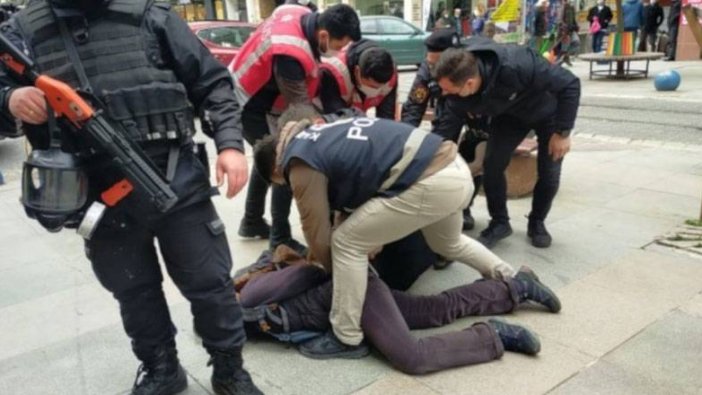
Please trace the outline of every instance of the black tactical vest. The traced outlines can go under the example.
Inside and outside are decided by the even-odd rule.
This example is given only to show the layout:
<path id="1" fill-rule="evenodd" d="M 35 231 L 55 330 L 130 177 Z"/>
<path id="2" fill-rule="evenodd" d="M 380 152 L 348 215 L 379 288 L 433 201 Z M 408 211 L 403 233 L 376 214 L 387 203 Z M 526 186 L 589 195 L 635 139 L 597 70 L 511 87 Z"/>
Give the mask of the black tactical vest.
<path id="1" fill-rule="evenodd" d="M 128 137 L 136 141 L 161 140 L 182 140 L 194 134 L 193 113 L 184 85 L 180 83 L 172 70 L 168 69 L 161 53 L 157 37 L 144 27 L 144 15 L 154 0 L 111 0 L 105 11 L 83 25 L 73 20 L 67 23 L 92 92 L 105 105 L 107 115 L 123 125 Z M 32 2 L 18 16 L 19 27 L 31 48 L 38 71 L 78 88 L 84 88 L 70 59 L 55 16 L 48 0 Z"/>
<path id="2" fill-rule="evenodd" d="M 291 159 L 297 158 L 328 177 L 328 199 L 331 209 L 350 212 L 375 196 L 389 197 L 397 195 L 408 188 L 419 179 L 431 162 L 442 141 L 438 135 L 425 132 L 410 125 L 382 119 L 358 118 L 348 118 L 329 124 L 312 126 L 297 134 L 285 147 L 281 165 L 287 179 Z"/>

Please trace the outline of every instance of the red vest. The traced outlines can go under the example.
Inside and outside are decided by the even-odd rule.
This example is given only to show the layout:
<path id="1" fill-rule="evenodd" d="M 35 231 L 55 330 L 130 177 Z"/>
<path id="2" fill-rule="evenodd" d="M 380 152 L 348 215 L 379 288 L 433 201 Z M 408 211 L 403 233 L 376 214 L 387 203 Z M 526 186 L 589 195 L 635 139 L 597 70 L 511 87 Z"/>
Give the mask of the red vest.
<path id="1" fill-rule="evenodd" d="M 341 97 L 348 105 L 359 109 L 364 112 L 370 108 L 378 106 L 383 100 L 397 85 L 397 72 L 395 72 L 390 80 L 381 87 L 377 95 L 371 97 L 367 96 L 363 100 L 360 93 L 353 84 L 350 71 L 347 65 L 347 53 L 349 46 L 344 47 L 336 57 L 322 57 L 322 62 L 319 67 L 328 70 L 335 78 L 340 90 Z"/>
<path id="2" fill-rule="evenodd" d="M 240 104 L 244 106 L 272 77 L 274 55 L 285 55 L 295 58 L 302 66 L 306 75 L 306 83 L 310 99 L 315 98 L 319 84 L 319 75 L 317 63 L 301 25 L 302 16 L 311 13 L 309 8 L 297 5 L 283 5 L 276 8 L 271 16 L 262 23 L 243 45 L 237 55 L 229 66 L 234 82 L 235 92 Z M 274 109 L 281 110 L 287 105 L 280 95 L 274 103 Z"/>

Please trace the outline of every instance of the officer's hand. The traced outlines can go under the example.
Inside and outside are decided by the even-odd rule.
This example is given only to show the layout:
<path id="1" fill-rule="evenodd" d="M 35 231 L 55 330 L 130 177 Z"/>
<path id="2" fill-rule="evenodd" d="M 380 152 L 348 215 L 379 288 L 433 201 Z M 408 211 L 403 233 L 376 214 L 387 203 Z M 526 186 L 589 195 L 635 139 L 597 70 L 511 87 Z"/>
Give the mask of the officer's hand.
<path id="1" fill-rule="evenodd" d="M 248 181 L 248 165 L 244 154 L 236 149 L 223 149 L 218 156 L 216 164 L 216 180 L 218 188 L 224 184 L 224 177 L 226 174 L 227 180 L 227 188 L 226 197 L 230 199 L 237 195 Z"/>
<path id="2" fill-rule="evenodd" d="M 561 159 L 568 153 L 570 149 L 571 143 L 570 137 L 564 137 L 558 134 L 559 133 L 554 133 L 551 137 L 549 143 L 549 156 L 550 154 L 555 162 Z"/>
<path id="3" fill-rule="evenodd" d="M 47 111 L 44 93 L 36 87 L 22 87 L 16 89 L 11 93 L 8 104 L 10 113 L 15 117 L 26 123 L 37 125 L 47 122 Z"/>

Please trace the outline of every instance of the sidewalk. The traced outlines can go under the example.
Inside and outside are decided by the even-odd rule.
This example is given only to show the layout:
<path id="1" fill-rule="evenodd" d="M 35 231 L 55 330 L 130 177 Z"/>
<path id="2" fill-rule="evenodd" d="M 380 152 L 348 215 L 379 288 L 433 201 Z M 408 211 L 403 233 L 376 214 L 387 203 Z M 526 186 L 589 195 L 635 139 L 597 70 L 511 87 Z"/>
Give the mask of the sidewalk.
<path id="1" fill-rule="evenodd" d="M 359 361 L 313 361 L 305 358 L 294 350 L 270 341 L 249 342 L 245 350 L 246 365 L 265 394 L 387 394 L 699 394 L 702 390 L 702 353 L 702 259 L 651 244 L 655 237 L 698 215 L 702 193 L 702 158 L 695 145 L 655 146 L 590 136 L 575 136 L 573 150 L 565 160 L 561 188 L 548 223 L 555 242 L 548 250 L 533 249 L 526 237 L 526 219 L 531 199 L 514 200 L 509 203 L 515 234 L 495 247 L 496 253 L 516 266 L 527 264 L 561 295 L 563 310 L 558 316 L 524 308 L 505 319 L 530 326 L 542 337 L 542 352 L 536 359 L 507 352 L 500 361 L 416 377 L 406 376 L 394 370 L 377 354 Z M 0 394 L 128 394 L 138 364 L 130 352 L 129 341 L 123 331 L 114 299 L 99 286 L 83 253 L 81 239 L 70 230 L 51 235 L 25 218 L 18 201 L 19 183 L 15 177 L 0 187 L 0 354 Z M 189 375 L 190 385 L 185 394 L 210 394 L 208 359 L 193 333 L 189 306 L 168 279 L 165 288 L 178 334 L 179 355 Z M 267 243 L 240 241 L 235 233 L 243 211 L 245 191 L 231 202 L 221 197 L 214 199 L 227 229 L 237 269 L 253 261 Z M 428 270 L 411 290 L 415 293 L 432 293 L 477 279 L 476 273 L 456 263 L 443 271 Z M 607 82 L 584 82 L 584 97 L 599 94 L 650 95 L 651 79 L 615 88 Z M 488 221 L 484 198 L 477 198 L 475 211 L 476 229 L 469 234 L 475 237 Z M 697 81 L 698 92 L 686 87 L 680 98 L 702 104 L 702 79 L 688 78 Z M 478 319 L 469 318 L 440 329 L 417 331 L 417 335 L 465 328 Z M 297 237 L 302 238 L 296 212 L 291 217 Z M 413 74 L 403 73 L 401 86 L 409 88 Z"/>

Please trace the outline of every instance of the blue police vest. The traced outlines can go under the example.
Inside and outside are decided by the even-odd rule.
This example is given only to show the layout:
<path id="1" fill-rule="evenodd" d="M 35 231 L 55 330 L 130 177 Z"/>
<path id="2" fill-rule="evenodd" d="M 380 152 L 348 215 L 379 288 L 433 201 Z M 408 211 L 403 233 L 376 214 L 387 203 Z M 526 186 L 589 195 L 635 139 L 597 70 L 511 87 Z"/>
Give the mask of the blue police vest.
<path id="1" fill-rule="evenodd" d="M 282 167 L 287 180 L 290 161 L 295 157 L 328 177 L 328 199 L 331 209 L 349 212 L 355 209 L 373 197 L 380 196 L 388 197 L 397 195 L 415 183 L 431 162 L 442 141 L 441 137 L 405 124 L 382 119 L 358 118 L 348 118 L 329 124 L 311 126 L 296 135 L 284 149 Z"/>

